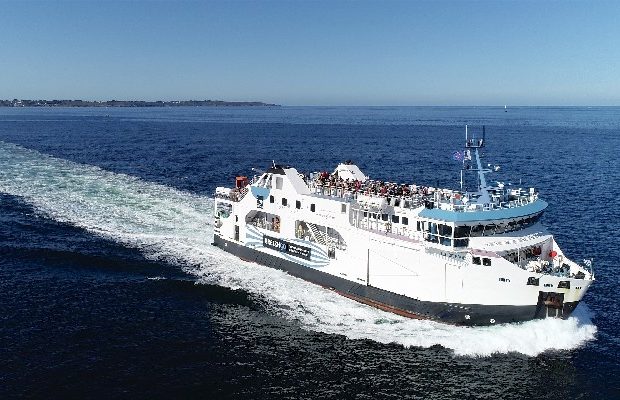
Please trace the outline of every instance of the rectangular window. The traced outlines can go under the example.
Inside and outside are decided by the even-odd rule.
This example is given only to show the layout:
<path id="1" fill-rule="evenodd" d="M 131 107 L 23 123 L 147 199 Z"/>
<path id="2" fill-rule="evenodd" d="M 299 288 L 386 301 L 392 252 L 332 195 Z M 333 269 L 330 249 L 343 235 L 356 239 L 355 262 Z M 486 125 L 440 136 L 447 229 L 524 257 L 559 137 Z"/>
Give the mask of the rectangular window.
<path id="1" fill-rule="evenodd" d="M 396 215 L 392 215 L 392 223 L 399 223 L 400 218 L 398 218 L 400 217 Z"/>
<path id="2" fill-rule="evenodd" d="M 472 260 L 473 264 L 477 265 L 481 265 L 481 258 L 479 257 L 473 257 Z"/>
<path id="3" fill-rule="evenodd" d="M 341 207 L 341 211 L 342 213 L 346 213 L 346 204 L 342 204 Z"/>
<path id="4" fill-rule="evenodd" d="M 533 277 L 529 277 L 527 283 L 527 285 L 530 285 L 539 286 L 539 278 Z"/>
<path id="5" fill-rule="evenodd" d="M 270 195 L 270 203 L 274 203 L 275 201 L 275 199 L 273 195 Z"/>
<path id="6" fill-rule="evenodd" d="M 282 198 L 282 204 L 283 206 L 287 206 L 287 200 L 286 198 Z"/>
<path id="7" fill-rule="evenodd" d="M 491 260 L 488 258 L 483 258 L 482 261 L 484 266 L 491 266 Z"/>
<path id="8" fill-rule="evenodd" d="M 301 201 L 297 200 L 296 203 L 296 208 L 299 209 L 301 208 Z"/>
<path id="9" fill-rule="evenodd" d="M 408 225 L 408 217 L 402 217 L 402 219 L 401 220 L 403 225 Z"/>
<path id="10" fill-rule="evenodd" d="M 310 208 L 311 212 L 315 212 L 315 204 L 311 204 Z"/>
<path id="11" fill-rule="evenodd" d="M 382 214 L 381 217 L 382 220 L 384 221 L 388 221 L 388 214 Z"/>
<path id="12" fill-rule="evenodd" d="M 457 238 L 469 237 L 469 232 L 470 228 L 467 226 L 457 226 L 454 231 L 454 236 Z"/>
<path id="13" fill-rule="evenodd" d="M 363 217 L 367 217 L 368 215 L 368 214 L 365 210 L 363 213 Z"/>

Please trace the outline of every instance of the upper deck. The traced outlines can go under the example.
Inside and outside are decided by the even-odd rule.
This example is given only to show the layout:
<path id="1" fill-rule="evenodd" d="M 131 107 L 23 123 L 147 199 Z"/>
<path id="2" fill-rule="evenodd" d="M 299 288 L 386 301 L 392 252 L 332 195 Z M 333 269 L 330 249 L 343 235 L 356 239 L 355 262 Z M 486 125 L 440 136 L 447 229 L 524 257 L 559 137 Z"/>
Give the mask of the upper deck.
<path id="1" fill-rule="evenodd" d="M 373 212 L 400 209 L 418 210 L 418 216 L 426 219 L 456 223 L 472 223 L 482 221 L 503 220 L 538 215 L 547 207 L 547 203 L 538 198 L 538 194 L 532 187 L 527 190 L 498 182 L 493 186 L 488 185 L 484 175 L 493 171 L 482 167 L 479 150 L 485 146 L 484 127 L 481 138 L 469 134 L 466 126 L 466 141 L 464 150 L 453 154 L 455 160 L 462 161 L 460 190 L 437 188 L 412 184 L 404 184 L 370 179 L 356 165 L 349 161 L 339 164 L 332 174 L 326 171 L 307 174 L 301 174 L 294 168 L 274 165 L 261 175 L 253 178 L 249 186 L 250 190 L 255 197 L 266 198 L 271 189 L 281 190 L 285 189 L 293 194 L 355 204 L 356 208 Z M 248 191 L 248 182 L 246 177 L 238 177 L 235 189 L 218 188 L 216 196 L 233 201 L 241 201 Z M 475 171 L 478 175 L 478 187 L 476 191 L 463 190 L 463 172 Z M 244 184 L 239 185 L 240 178 Z"/>
<path id="2" fill-rule="evenodd" d="M 532 189 L 526 191 L 521 188 L 512 189 L 501 186 L 489 188 L 488 202 L 480 202 L 481 195 L 450 189 L 441 189 L 411 184 L 401 184 L 381 181 L 367 180 L 363 182 L 358 180 L 344 179 L 324 173 L 315 174 L 314 179 L 307 179 L 306 182 L 313 195 L 325 198 L 341 199 L 342 201 L 355 202 L 367 208 L 383 209 L 389 206 L 413 209 L 421 207 L 425 208 L 420 215 L 430 218 L 448 221 L 470 221 L 487 220 L 508 218 L 537 213 L 547 208 L 547 203 L 538 199 L 538 194 Z"/>

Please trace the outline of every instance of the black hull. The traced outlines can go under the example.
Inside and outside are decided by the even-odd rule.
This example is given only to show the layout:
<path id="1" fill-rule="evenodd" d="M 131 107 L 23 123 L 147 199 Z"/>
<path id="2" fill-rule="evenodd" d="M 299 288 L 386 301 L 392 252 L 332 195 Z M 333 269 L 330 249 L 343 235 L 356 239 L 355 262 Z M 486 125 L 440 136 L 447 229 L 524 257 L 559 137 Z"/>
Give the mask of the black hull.
<path id="1" fill-rule="evenodd" d="M 545 306 L 540 300 L 537 305 L 525 306 L 497 306 L 473 304 L 444 303 L 421 301 L 381 289 L 357 283 L 322 272 L 318 270 L 300 265 L 290 261 L 255 250 L 225 239 L 215 235 L 213 245 L 218 246 L 225 251 L 235 255 L 242 259 L 273 268 L 285 271 L 291 275 L 333 290 L 344 296 L 375 307 L 401 315 L 413 318 L 427 319 L 459 325 L 475 326 L 519 322 L 550 316 L 568 317 L 577 306 L 578 302 L 564 302 L 562 308 L 555 309 Z"/>

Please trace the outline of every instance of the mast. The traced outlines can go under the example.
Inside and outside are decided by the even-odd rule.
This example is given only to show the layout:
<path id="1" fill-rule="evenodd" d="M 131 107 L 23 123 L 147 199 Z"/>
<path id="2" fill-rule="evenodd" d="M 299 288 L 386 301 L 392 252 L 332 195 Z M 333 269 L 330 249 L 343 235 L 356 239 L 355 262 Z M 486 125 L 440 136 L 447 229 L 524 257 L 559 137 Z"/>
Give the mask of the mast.
<path id="1" fill-rule="evenodd" d="M 466 124 L 466 142 L 465 149 L 469 152 L 473 149 L 476 162 L 476 170 L 478 174 L 479 185 L 478 190 L 479 197 L 477 202 L 484 204 L 490 202 L 490 197 L 488 192 L 485 174 L 491 170 L 483 168 L 480 158 L 479 149 L 485 146 L 486 134 L 485 126 L 483 126 L 482 138 L 476 137 L 476 135 L 469 136 L 468 127 Z M 466 157 L 464 156 L 463 163 Z"/>

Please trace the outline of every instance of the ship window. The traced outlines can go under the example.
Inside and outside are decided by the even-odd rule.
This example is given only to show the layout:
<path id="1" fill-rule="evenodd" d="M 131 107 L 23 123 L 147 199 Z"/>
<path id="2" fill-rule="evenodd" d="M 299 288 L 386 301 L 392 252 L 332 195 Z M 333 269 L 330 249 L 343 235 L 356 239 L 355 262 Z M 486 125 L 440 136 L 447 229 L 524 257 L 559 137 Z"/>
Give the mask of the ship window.
<path id="1" fill-rule="evenodd" d="M 471 228 L 471 232 L 470 235 L 472 237 L 477 237 L 482 236 L 482 234 L 484 230 L 484 226 L 482 225 L 476 225 Z"/>
<path id="2" fill-rule="evenodd" d="M 558 284 L 558 288 L 561 288 L 570 289 L 570 281 L 560 281 Z"/>
<path id="3" fill-rule="evenodd" d="M 273 195 L 270 195 L 270 203 L 274 203 L 275 200 Z"/>
<path id="4" fill-rule="evenodd" d="M 472 259 L 472 263 L 476 265 L 481 265 L 481 257 L 473 257 Z"/>
<path id="5" fill-rule="evenodd" d="M 283 197 L 282 198 L 282 205 L 284 206 L 288 205 L 288 201 Z"/>
<path id="6" fill-rule="evenodd" d="M 280 177 L 276 177 L 276 189 L 282 189 L 283 183 L 283 179 Z"/>
<path id="7" fill-rule="evenodd" d="M 506 231 L 507 232 L 511 232 L 517 229 L 517 225 L 515 221 L 510 221 L 508 224 Z"/>
<path id="8" fill-rule="evenodd" d="M 219 202 L 217 204 L 217 215 L 221 218 L 227 218 L 231 215 L 232 211 L 232 204 L 229 203 Z"/>
<path id="9" fill-rule="evenodd" d="M 295 223 L 295 232 L 296 238 L 306 240 L 312 242 L 318 242 L 323 244 L 328 243 L 335 256 L 335 249 L 346 250 L 346 243 L 338 231 L 332 228 L 321 225 L 309 223 L 304 221 L 297 220 Z"/>
<path id="10" fill-rule="evenodd" d="M 399 207 L 400 205 L 400 199 L 396 198 L 394 201 L 394 205 L 395 207 Z"/>
<path id="11" fill-rule="evenodd" d="M 469 243 L 469 239 L 467 238 L 455 238 L 454 241 L 454 246 L 457 247 L 467 247 Z"/>
<path id="12" fill-rule="evenodd" d="M 266 213 L 261 211 L 256 212 L 251 212 L 247 214 L 245 218 L 246 224 L 251 224 L 259 228 L 260 228 L 276 232 L 280 232 L 280 217 L 275 214 Z"/>
<path id="13" fill-rule="evenodd" d="M 489 236 L 494 234 L 496 226 L 493 224 L 485 226 L 483 236 Z"/>
<path id="14" fill-rule="evenodd" d="M 455 239 L 456 238 L 461 238 L 468 237 L 470 228 L 467 226 L 456 226 L 454 232 Z"/>
<path id="15" fill-rule="evenodd" d="M 403 225 L 408 225 L 408 217 L 402 217 L 402 219 L 401 220 Z"/>
<path id="16" fill-rule="evenodd" d="M 364 217 L 367 217 L 368 216 L 368 212 L 364 211 L 363 214 Z"/>
<path id="17" fill-rule="evenodd" d="M 388 221 L 388 214 L 382 214 L 381 217 L 382 220 L 384 221 Z"/>
<path id="18" fill-rule="evenodd" d="M 527 285 L 530 285 L 539 286 L 539 278 L 533 277 L 529 277 L 527 283 Z"/>
<path id="19" fill-rule="evenodd" d="M 422 223 L 421 221 L 417 221 L 416 224 L 417 231 L 422 231 Z"/>
<path id="20" fill-rule="evenodd" d="M 332 259 L 333 259 L 337 258 L 334 256 L 336 256 L 336 252 L 334 248 L 329 248 L 328 251 L 328 257 Z"/>
<path id="21" fill-rule="evenodd" d="M 483 265 L 486 266 L 491 266 L 491 259 L 487 258 L 483 258 L 482 261 Z"/>
<path id="22" fill-rule="evenodd" d="M 311 212 L 315 212 L 315 204 L 311 204 L 310 208 Z"/>
<path id="23" fill-rule="evenodd" d="M 344 213 L 346 212 L 346 204 L 342 204 L 341 207 L 341 212 Z"/>
<path id="24" fill-rule="evenodd" d="M 400 218 L 398 217 L 400 216 L 392 215 L 392 222 L 395 223 L 399 223 Z"/>
<path id="25" fill-rule="evenodd" d="M 448 225 L 440 224 L 438 225 L 439 229 L 439 235 L 442 236 L 451 236 L 452 234 L 452 227 Z"/>
<path id="26" fill-rule="evenodd" d="M 299 209 L 301 208 L 301 201 L 297 200 L 296 203 L 296 208 Z"/>

